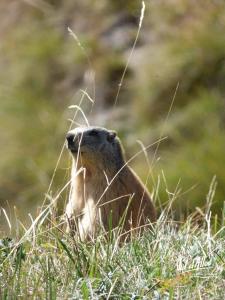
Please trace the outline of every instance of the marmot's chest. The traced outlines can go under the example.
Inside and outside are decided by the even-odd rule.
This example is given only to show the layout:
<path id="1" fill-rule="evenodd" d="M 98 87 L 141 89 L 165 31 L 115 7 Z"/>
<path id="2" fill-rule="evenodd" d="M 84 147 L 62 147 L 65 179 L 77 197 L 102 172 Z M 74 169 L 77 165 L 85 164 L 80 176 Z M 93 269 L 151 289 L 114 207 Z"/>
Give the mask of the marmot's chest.
<path id="1" fill-rule="evenodd" d="M 84 194 L 87 200 L 88 199 L 93 199 L 96 205 L 100 198 L 102 199 L 106 197 L 107 197 L 108 193 L 111 188 L 110 186 L 109 188 L 106 182 L 99 182 L 93 181 L 95 182 L 88 182 L 87 181 L 86 186 L 84 189 Z"/>
<path id="2" fill-rule="evenodd" d="M 94 181 L 90 181 L 86 182 L 86 186 L 84 194 L 86 199 L 93 199 L 96 205 L 98 205 L 109 201 L 114 199 L 114 198 L 122 195 L 123 191 L 123 188 L 121 191 L 121 187 L 118 181 L 118 180 L 111 181 L 111 182 L 104 178 L 101 180 L 96 180 L 97 179 L 96 177 Z"/>

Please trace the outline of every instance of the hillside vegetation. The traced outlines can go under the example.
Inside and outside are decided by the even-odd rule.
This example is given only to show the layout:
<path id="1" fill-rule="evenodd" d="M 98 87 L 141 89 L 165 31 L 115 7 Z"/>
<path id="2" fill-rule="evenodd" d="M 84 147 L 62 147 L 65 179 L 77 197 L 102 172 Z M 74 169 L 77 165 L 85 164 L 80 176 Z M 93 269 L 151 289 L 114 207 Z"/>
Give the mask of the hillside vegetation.
<path id="1" fill-rule="evenodd" d="M 64 150 L 52 187 L 48 189 L 54 169 L 64 141 L 64 136 L 70 125 L 69 119 L 73 118 L 74 111 L 67 108 L 72 104 L 79 104 L 86 114 L 90 123 L 117 130 L 126 148 L 128 158 L 141 149 L 137 139 L 145 145 L 149 145 L 161 137 L 168 137 L 156 148 L 151 147 L 148 152 L 149 168 L 144 154 L 132 161 L 132 165 L 144 181 L 148 178 L 148 186 L 160 211 L 170 195 L 176 191 L 177 199 L 173 202 L 177 218 L 181 219 L 191 211 L 195 211 L 196 207 L 204 208 L 211 182 L 214 190 L 212 210 L 221 218 L 225 192 L 225 158 L 224 153 L 225 87 L 224 83 L 225 69 L 225 8 L 224 1 L 192 1 L 186 0 L 146 1 L 145 15 L 138 41 L 131 58 L 116 105 L 114 103 L 120 80 L 131 50 L 138 28 L 141 6 L 140 1 L 108 1 L 104 0 L 92 1 L 88 0 L 82 1 L 10 1 L 2 0 L 0 6 L 0 64 L 1 68 L 0 83 L 1 144 L 0 151 L 0 202 L 14 217 L 12 208 L 15 204 L 19 208 L 15 213 L 23 216 L 30 212 L 36 211 L 42 202 L 46 192 L 54 196 L 64 185 L 69 175 L 69 163 L 68 154 Z M 84 125 L 82 114 L 78 111 L 75 121 Z M 85 90 L 94 101 L 93 105 L 81 90 Z M 76 34 L 75 38 L 68 31 L 68 27 Z M 59 199 L 63 203 L 66 198 L 65 194 Z"/>

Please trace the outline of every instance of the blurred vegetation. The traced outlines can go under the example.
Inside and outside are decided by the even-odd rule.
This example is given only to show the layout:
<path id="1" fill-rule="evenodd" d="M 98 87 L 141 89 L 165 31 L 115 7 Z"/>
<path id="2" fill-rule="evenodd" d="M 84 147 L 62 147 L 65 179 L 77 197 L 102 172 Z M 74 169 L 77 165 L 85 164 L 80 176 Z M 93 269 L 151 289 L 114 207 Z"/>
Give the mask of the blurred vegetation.
<path id="1" fill-rule="evenodd" d="M 0 204 L 5 207 L 16 205 L 23 214 L 33 211 L 41 204 L 47 191 L 64 140 L 64 136 L 70 125 L 69 119 L 73 118 L 73 111 L 68 110 L 68 105 L 80 103 L 82 96 L 81 89 L 86 90 L 95 101 L 93 106 L 84 96 L 81 106 L 85 111 L 91 124 L 117 129 L 124 143 L 128 158 L 141 148 L 135 141 L 140 140 L 146 145 L 150 144 L 163 135 L 169 138 L 161 143 L 155 156 L 153 147 L 148 151 L 150 160 L 159 158 L 153 165 L 151 178 L 148 183 L 150 191 L 156 191 L 157 181 L 161 178 L 160 191 L 156 200 L 162 203 L 167 201 L 169 192 L 173 193 L 179 181 L 180 196 L 175 202 L 175 207 L 179 212 L 194 211 L 196 206 L 204 207 L 211 180 L 215 174 L 217 181 L 216 193 L 213 202 L 213 211 L 220 215 L 225 197 L 225 141 L 224 137 L 225 129 L 225 34 L 225 1 L 212 1 L 166 0 L 146 2 L 145 17 L 139 39 L 130 62 L 116 107 L 114 102 L 121 77 L 137 32 L 141 7 L 141 1 L 111 1 L 104 0 L 62 1 L 29 1 L 3 0 L 0 4 L 0 34 L 1 38 L 0 51 L 0 117 L 1 123 L 0 174 Z M 51 190 L 54 194 L 63 187 L 68 177 L 69 158 L 65 150 Z M 131 163 L 144 181 L 148 171 L 144 155 Z M 72 29 L 79 39 L 81 46 L 67 31 L 68 26 Z M 172 99 L 176 95 L 171 112 L 167 118 Z M 84 122 L 78 113 L 77 122 Z"/>

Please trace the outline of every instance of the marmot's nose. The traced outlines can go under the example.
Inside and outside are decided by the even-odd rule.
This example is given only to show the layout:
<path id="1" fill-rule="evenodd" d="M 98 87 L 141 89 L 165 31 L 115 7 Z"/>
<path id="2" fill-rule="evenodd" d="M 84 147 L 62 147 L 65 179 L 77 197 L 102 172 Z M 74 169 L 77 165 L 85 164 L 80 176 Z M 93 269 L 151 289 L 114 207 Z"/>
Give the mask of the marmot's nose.
<path id="1" fill-rule="evenodd" d="M 71 133 L 67 133 L 66 138 L 67 141 L 69 146 L 73 144 L 74 143 L 75 135 L 76 134 Z"/>

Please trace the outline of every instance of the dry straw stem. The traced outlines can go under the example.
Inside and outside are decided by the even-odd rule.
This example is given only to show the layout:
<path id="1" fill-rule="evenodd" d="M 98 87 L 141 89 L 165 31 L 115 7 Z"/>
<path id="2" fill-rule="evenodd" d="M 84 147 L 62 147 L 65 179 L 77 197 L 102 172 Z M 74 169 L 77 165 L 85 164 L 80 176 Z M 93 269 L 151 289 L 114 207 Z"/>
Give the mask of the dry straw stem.
<path id="1" fill-rule="evenodd" d="M 12 227 L 11 223 L 7 214 L 6 210 L 2 207 L 1 208 L 6 220 L 10 230 L 10 234 L 11 233 Z"/>
<path id="2" fill-rule="evenodd" d="M 58 168 L 64 151 L 66 146 L 66 142 L 64 142 L 62 148 L 61 148 L 59 156 L 57 160 L 56 165 L 53 172 L 48 189 L 46 193 L 46 195 L 42 204 L 41 210 L 42 210 L 46 202 L 47 198 L 46 196 L 50 193 L 55 176 Z M 86 91 L 82 90 L 82 95 L 79 104 L 80 105 L 76 105 L 76 109 L 74 113 L 73 119 L 71 120 L 70 125 L 68 129 L 69 130 L 71 129 L 73 124 L 74 124 L 76 118 L 79 111 L 82 111 L 83 115 L 84 114 L 84 118 L 87 119 L 83 111 L 81 108 L 82 102 L 83 104 L 84 96 L 88 96 L 87 95 Z M 93 101 L 90 96 L 86 98 L 92 102 L 94 102 Z"/>
<path id="3" fill-rule="evenodd" d="M 125 163 L 118 171 L 114 176 L 109 183 L 109 184 L 104 191 L 101 196 L 98 200 L 96 205 L 98 205 L 102 198 L 105 194 L 109 188 L 109 187 L 114 181 L 121 171 L 132 161 L 138 156 L 142 153 L 143 153 L 143 149 L 142 149 L 135 154 L 126 162 Z M 162 141 L 167 139 L 167 137 L 162 137 L 164 138 L 161 138 L 154 142 L 144 148 L 146 150 L 155 145 L 156 145 Z"/>
<path id="4" fill-rule="evenodd" d="M 135 48 L 138 40 L 144 17 L 145 7 L 145 3 L 146 2 L 142 1 L 142 6 L 141 13 L 139 21 L 139 24 L 136 36 L 131 50 L 125 67 L 119 83 L 117 92 L 114 103 L 114 106 L 116 106 L 123 83 L 127 70 L 133 54 Z"/>
<path id="5" fill-rule="evenodd" d="M 45 14 L 47 13 L 45 12 L 51 12 L 49 13 L 53 12 L 53 8 L 51 4 L 47 3 L 46 1 L 40 0 L 22 0 L 22 1 L 31 6 L 33 6 L 33 7 L 38 9 Z"/>
<path id="6" fill-rule="evenodd" d="M 88 128 L 90 126 L 87 118 L 83 110 L 80 106 L 76 105 L 72 105 L 68 107 L 70 108 L 68 109 L 74 109 L 75 108 L 79 111 L 80 111 L 84 119 L 87 126 Z"/>
<path id="7" fill-rule="evenodd" d="M 147 153 L 143 152 L 145 153 L 146 160 L 148 164 L 148 173 L 145 182 L 145 186 L 147 186 L 149 179 L 150 175 L 153 181 L 153 186 L 155 186 L 155 182 L 154 177 L 152 171 L 155 165 L 158 160 L 157 158 L 156 160 L 156 156 L 157 154 L 159 149 L 160 143 L 158 143 L 154 152 L 154 154 L 150 165 L 149 160 L 147 156 Z M 170 104 L 170 106 L 165 119 L 163 123 L 162 128 L 160 134 L 160 139 L 163 136 L 165 131 L 166 125 L 170 116 L 174 103 L 177 93 L 177 92 L 179 88 L 179 82 L 178 82 L 174 93 L 173 96 L 172 100 Z M 142 147 L 142 143 L 139 142 Z"/>
<path id="8" fill-rule="evenodd" d="M 70 35 L 74 38 L 84 55 L 87 60 L 88 66 L 90 70 L 90 73 L 93 74 L 93 97 L 90 99 L 94 99 L 91 101 L 95 102 L 95 96 L 96 92 L 95 83 L 95 77 L 94 73 L 95 75 L 94 69 L 92 65 L 92 63 L 85 49 L 81 43 L 79 39 L 73 30 L 69 27 L 68 26 L 68 31 Z"/>
<path id="9" fill-rule="evenodd" d="M 206 198 L 206 214 L 207 216 L 210 212 L 211 207 L 213 202 L 213 199 L 215 195 L 215 193 L 217 186 L 216 175 L 214 175 L 211 182 L 210 186 L 209 191 Z"/>

